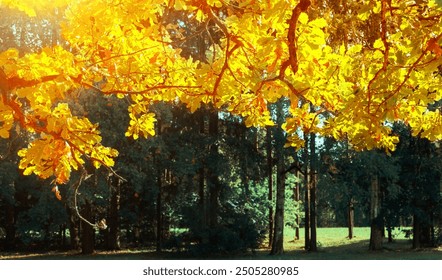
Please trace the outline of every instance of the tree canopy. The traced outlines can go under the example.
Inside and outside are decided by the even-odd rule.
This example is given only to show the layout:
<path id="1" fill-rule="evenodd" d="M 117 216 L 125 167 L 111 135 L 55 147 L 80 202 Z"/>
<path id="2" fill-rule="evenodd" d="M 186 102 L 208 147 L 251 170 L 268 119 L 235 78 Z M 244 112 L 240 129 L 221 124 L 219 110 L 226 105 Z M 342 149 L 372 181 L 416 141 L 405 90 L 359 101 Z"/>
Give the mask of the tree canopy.
<path id="1" fill-rule="evenodd" d="M 117 96 L 127 104 L 130 120 L 125 136 L 136 138 L 154 136 L 156 116 L 149 107 L 156 102 L 184 103 L 192 113 L 203 104 L 211 104 L 215 108 L 244 118 L 247 126 L 275 126 L 268 106 L 282 98 L 290 99 L 289 115 L 282 126 L 287 133 L 289 146 L 301 147 L 304 141 L 300 132 L 313 133 L 347 140 L 357 149 L 385 148 L 392 151 L 400 138 L 391 131 L 393 122 L 403 122 L 410 127 L 413 135 L 436 141 L 442 138 L 440 102 L 442 95 L 442 3 L 434 0 L 409 1 L 389 0 L 336 1 L 316 0 L 240 1 L 206 0 L 151 0 L 147 1 L 125 0 L 113 1 L 101 0 L 14 1 L 2 0 L 0 7 L 6 11 L 20 10 L 26 17 L 33 18 L 53 34 L 60 32 L 61 36 L 50 45 L 36 44 L 33 50 L 25 52 L 12 48 L 0 53 L 0 137 L 9 138 L 12 130 L 31 132 L 30 144 L 17 153 L 21 158 L 19 165 L 26 175 L 33 173 L 43 178 L 53 177 L 56 184 L 67 183 L 72 170 L 78 170 L 89 158 L 97 168 L 103 165 L 112 167 L 118 150 L 103 145 L 98 125 L 91 122 L 86 112 L 76 111 L 72 106 L 79 97 L 91 89 L 106 96 Z M 193 50 L 191 55 L 182 51 L 184 46 Z"/>

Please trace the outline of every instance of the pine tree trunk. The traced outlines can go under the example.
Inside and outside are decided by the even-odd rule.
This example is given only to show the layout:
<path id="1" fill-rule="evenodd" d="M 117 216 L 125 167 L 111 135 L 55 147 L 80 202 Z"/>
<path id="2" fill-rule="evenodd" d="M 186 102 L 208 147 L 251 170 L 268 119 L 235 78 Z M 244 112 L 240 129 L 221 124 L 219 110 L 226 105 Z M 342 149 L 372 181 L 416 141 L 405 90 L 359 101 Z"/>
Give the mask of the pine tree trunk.
<path id="1" fill-rule="evenodd" d="M 95 229 L 84 221 L 81 221 L 81 244 L 82 254 L 86 255 L 91 254 L 94 252 L 95 246 Z M 82 209 L 81 214 L 86 220 L 91 221 L 93 220 L 92 209 L 90 202 L 86 202 Z"/>
<path id="2" fill-rule="evenodd" d="M 12 250 L 15 248 L 16 244 L 15 245 L 16 237 L 15 239 L 16 234 L 15 221 L 15 206 L 8 203 L 6 203 L 5 208 L 5 216 L 6 224 L 5 229 L 6 233 L 5 244 L 5 249 L 8 250 Z"/>
<path id="3" fill-rule="evenodd" d="M 144 207 L 144 201 L 139 193 L 135 193 L 134 196 L 134 204 L 135 212 L 137 213 L 136 220 L 136 221 L 132 228 L 133 234 L 133 236 L 129 236 L 128 239 L 134 242 L 136 247 L 144 244 L 144 240 L 149 239 L 151 239 L 151 236 L 146 238 L 147 237 L 143 237 L 142 230 L 143 222 L 145 222 L 144 218 L 145 216 L 145 211 L 146 207 Z M 153 224 L 152 219 L 146 219 L 149 224 Z M 127 233 L 131 232 L 127 229 Z"/>
<path id="4" fill-rule="evenodd" d="M 156 251 L 161 253 L 162 249 L 162 242 L 163 244 L 162 235 L 163 222 L 162 207 L 162 173 L 160 169 L 158 170 L 157 179 L 157 185 L 158 189 L 156 205 L 156 219 L 157 223 L 156 228 Z"/>
<path id="5" fill-rule="evenodd" d="M 371 195 L 370 207 L 371 229 L 369 249 L 372 251 L 381 250 L 383 245 L 383 223 L 381 213 L 380 190 L 379 181 L 377 175 L 373 175 L 371 179 L 370 195 Z"/>
<path id="6" fill-rule="evenodd" d="M 415 249 L 427 247 L 431 247 L 435 244 L 434 235 L 434 228 L 432 225 L 432 218 L 426 218 L 430 221 L 426 221 L 419 216 L 420 215 L 415 214 L 413 217 L 413 248 Z"/>
<path id="7" fill-rule="evenodd" d="M 354 235 L 354 205 L 352 197 L 349 202 L 348 209 L 348 237 L 349 239 L 353 239 Z"/>
<path id="8" fill-rule="evenodd" d="M 316 168 L 316 136 L 313 132 L 310 135 L 310 226 L 311 230 L 310 235 L 310 246 L 309 251 L 317 251 L 317 225 L 316 202 L 317 183 Z"/>
<path id="9" fill-rule="evenodd" d="M 209 113 L 209 136 L 211 139 L 211 144 L 209 148 L 209 159 L 212 163 L 207 166 L 208 192 L 208 224 L 210 228 L 209 233 L 209 242 L 215 249 L 220 242 L 220 237 L 218 229 L 219 225 L 219 199 L 221 192 L 221 186 L 218 175 L 218 171 L 216 167 L 216 163 L 219 159 L 218 138 L 218 129 L 219 121 L 218 112 L 215 110 L 211 110 Z"/>
<path id="10" fill-rule="evenodd" d="M 111 250 L 120 250 L 120 229 L 119 225 L 120 221 L 119 217 L 120 201 L 120 197 L 121 181 L 118 179 L 110 177 L 110 181 L 111 195 L 109 213 L 108 230 L 109 234 L 108 249 Z"/>
<path id="11" fill-rule="evenodd" d="M 305 244 L 304 249 L 306 250 L 310 250 L 310 193 L 309 172 L 310 174 L 308 155 L 309 154 L 308 149 L 308 134 L 304 134 L 305 137 L 304 142 L 305 140 L 304 155 L 303 154 L 304 162 L 304 184 L 305 188 L 304 205 L 304 217 L 305 223 L 304 227 L 305 231 Z"/>
<path id="12" fill-rule="evenodd" d="M 276 194 L 276 205 L 275 218 L 273 239 L 271 253 L 271 255 L 281 255 L 284 251 L 283 243 L 284 241 L 284 214 L 285 192 L 285 184 L 284 163 L 283 159 L 279 159 L 277 165 L 277 182 L 276 189 L 277 187 Z M 281 152 L 277 157 L 283 156 Z"/>
<path id="13" fill-rule="evenodd" d="M 268 199 L 270 203 L 269 210 L 268 222 L 269 236 L 269 248 L 273 247 L 272 246 L 273 240 L 274 220 L 273 201 L 273 167 L 272 138 L 271 129 L 267 127 L 266 131 L 267 153 L 267 162 L 268 190 Z"/>
<path id="14" fill-rule="evenodd" d="M 421 236 L 421 230 L 420 226 L 421 224 L 419 220 L 418 215 L 415 214 L 413 217 L 413 247 L 414 249 L 421 248 L 421 242 L 420 244 Z"/>
<path id="15" fill-rule="evenodd" d="M 300 216 L 297 212 L 296 217 L 296 221 L 295 236 L 295 240 L 299 240 L 300 238 Z M 300 183 L 297 183 L 295 188 L 295 200 L 298 204 L 300 200 Z M 299 175 L 299 173 L 296 174 Z"/>
<path id="16" fill-rule="evenodd" d="M 210 187 L 209 202 L 210 206 L 209 210 L 209 224 L 212 229 L 216 228 L 218 226 L 219 210 L 219 204 L 220 188 L 219 183 L 217 178 L 213 178 L 215 177 L 215 175 L 211 175 L 210 180 L 211 182 Z"/>
<path id="17" fill-rule="evenodd" d="M 60 244 L 60 249 L 65 249 L 66 247 L 66 224 L 62 224 L 62 226 L 61 224 L 59 228 Z"/>
<path id="18" fill-rule="evenodd" d="M 244 187 L 244 195 L 247 201 L 248 199 L 249 201 L 250 191 L 250 178 L 248 172 L 248 155 L 244 153 L 244 156 L 239 157 L 241 173 L 240 171 L 242 184 Z M 237 136 L 240 143 L 247 143 L 246 128 L 245 126 L 241 125 L 238 124 L 236 129 L 238 130 L 238 136 Z M 255 145 L 253 145 L 253 148 L 255 148 Z"/>
<path id="19" fill-rule="evenodd" d="M 207 224 L 207 217 L 206 200 L 205 179 L 205 174 L 204 167 L 199 168 L 198 177 L 198 190 L 199 198 L 198 203 L 199 205 L 202 225 L 204 228 Z"/>
<path id="20" fill-rule="evenodd" d="M 206 176 L 205 167 L 202 163 L 200 169 L 199 167 L 198 176 L 198 190 L 199 198 L 198 202 L 200 210 L 200 215 L 201 225 L 202 229 L 207 227 L 207 213 L 206 190 Z M 199 131 L 201 135 L 205 135 L 206 131 L 205 127 L 204 114 L 203 109 L 199 109 L 196 113 L 197 121 L 199 127 Z"/>
<path id="21" fill-rule="evenodd" d="M 79 222 L 76 213 L 74 215 L 74 213 L 71 208 L 67 207 L 67 211 L 69 219 L 69 224 L 68 224 L 70 236 L 70 248 L 73 250 L 79 250 L 80 248 L 79 224 Z"/>
<path id="22" fill-rule="evenodd" d="M 285 190 L 285 166 L 284 145 L 286 140 L 283 132 L 280 126 L 283 122 L 283 110 L 281 100 L 277 104 L 277 121 L 278 127 L 275 131 L 274 139 L 275 141 L 276 171 L 277 172 L 276 179 L 276 204 L 274 226 L 273 240 L 272 244 L 271 255 L 279 255 L 284 252 L 284 248 L 283 244 L 284 240 L 284 229 L 285 225 L 284 218 Z"/>
<path id="23" fill-rule="evenodd" d="M 439 237 L 440 238 L 442 238 L 442 208 L 440 205 L 439 207 L 438 216 L 437 221 L 438 219 Z M 438 201 L 442 201 L 442 174 L 440 174 L 439 177 L 439 194 Z M 439 147 L 438 152 L 440 153 L 442 152 Z"/>
<path id="24" fill-rule="evenodd" d="M 388 243 L 392 243 L 393 241 L 393 236 L 392 232 L 393 228 L 391 226 L 387 226 L 387 231 Z"/>
<path id="25" fill-rule="evenodd" d="M 163 236 L 163 212 L 162 214 L 163 208 L 163 199 L 162 195 L 163 189 L 163 175 L 164 169 L 161 165 L 158 159 L 156 154 L 154 156 L 154 162 L 156 163 L 157 181 L 157 187 L 156 210 L 156 252 L 162 252 Z M 156 124 L 157 124 L 156 130 L 158 136 L 161 135 L 162 129 L 162 123 L 159 119 Z M 160 153 L 157 151 L 154 153 Z"/>

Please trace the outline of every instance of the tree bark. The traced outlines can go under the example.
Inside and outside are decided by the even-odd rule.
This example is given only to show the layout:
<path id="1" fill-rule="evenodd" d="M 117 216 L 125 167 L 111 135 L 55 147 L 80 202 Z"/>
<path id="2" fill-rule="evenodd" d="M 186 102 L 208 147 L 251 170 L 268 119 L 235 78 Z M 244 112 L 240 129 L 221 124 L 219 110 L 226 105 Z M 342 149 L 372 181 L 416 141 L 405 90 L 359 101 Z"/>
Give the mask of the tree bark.
<path id="1" fill-rule="evenodd" d="M 120 226 L 119 228 L 120 221 L 119 216 L 121 189 L 121 181 L 117 178 L 110 177 L 110 181 L 111 195 L 109 213 L 108 230 L 109 234 L 108 247 L 109 250 L 120 250 Z"/>
<path id="2" fill-rule="evenodd" d="M 273 205 L 273 159 L 272 138 L 271 129 L 267 127 L 266 131 L 267 153 L 267 162 L 268 190 L 268 199 L 270 203 L 269 210 L 268 222 L 269 236 L 269 248 L 273 247 L 272 246 L 273 240 L 274 220 Z"/>
<path id="3" fill-rule="evenodd" d="M 442 207 L 439 207 L 438 216 L 438 222 L 439 234 L 439 238 L 442 238 Z M 439 177 L 439 195 L 438 200 L 441 201 L 442 201 L 442 174 L 440 174 Z M 441 152 L 439 147 L 438 149 L 439 153 Z"/>
<path id="4" fill-rule="evenodd" d="M 432 220 L 430 216 L 430 222 L 426 221 L 419 216 L 418 214 L 414 214 L 413 217 L 413 247 L 414 249 L 426 247 L 432 247 L 434 244 L 434 230 L 432 224 Z"/>
<path id="5" fill-rule="evenodd" d="M 206 190 L 206 178 L 205 165 L 206 164 L 202 163 L 200 169 L 199 167 L 198 176 L 198 190 L 199 198 L 198 202 L 200 210 L 200 213 L 201 225 L 203 228 L 207 227 L 207 213 Z M 197 116 L 197 122 L 199 127 L 199 131 L 201 135 L 205 135 L 206 133 L 204 115 L 203 109 L 200 109 L 196 112 Z"/>
<path id="6" fill-rule="evenodd" d="M 277 165 L 277 176 L 276 189 L 277 187 L 276 194 L 276 204 L 275 219 L 273 239 L 272 246 L 271 255 L 281 255 L 284 251 L 283 243 L 284 241 L 284 214 L 285 192 L 285 177 L 283 159 L 279 159 Z M 283 156 L 282 153 L 278 153 L 277 157 Z"/>
<path id="7" fill-rule="evenodd" d="M 86 255 L 87 254 L 91 254 L 94 252 L 95 246 L 95 229 L 84 221 L 81 221 L 81 244 L 82 254 Z M 86 202 L 82 209 L 81 214 L 86 220 L 91 221 L 93 220 L 92 209 L 90 202 Z"/>
<path id="8" fill-rule="evenodd" d="M 70 240 L 70 247 L 72 250 L 76 250 L 80 249 L 80 244 L 79 227 L 80 225 L 76 213 L 73 212 L 71 208 L 67 207 L 67 211 L 69 219 L 68 228 L 69 226 Z"/>
<path id="9" fill-rule="evenodd" d="M 305 231 L 305 244 L 304 249 L 306 250 L 310 250 L 310 190 L 309 175 L 310 171 L 309 167 L 309 163 L 308 154 L 309 156 L 308 147 L 308 134 L 304 133 L 305 139 L 304 138 L 305 143 L 304 152 L 303 158 L 304 156 L 304 184 L 305 188 L 304 205 L 304 213 L 305 213 L 304 217 L 305 223 L 304 227 Z"/>
<path id="10" fill-rule="evenodd" d="M 425 168 L 424 162 L 430 158 L 431 151 L 429 141 L 422 138 L 414 138 L 415 143 L 414 143 L 413 151 L 416 158 L 414 162 L 414 173 L 415 175 L 413 185 L 413 193 L 414 197 L 413 202 L 414 211 L 413 220 L 413 248 L 431 247 L 435 245 L 434 224 L 434 208 L 435 206 L 433 201 L 428 196 L 429 189 L 426 181 L 422 177 L 424 176 L 421 170 Z"/>
<path id="11" fill-rule="evenodd" d="M 317 251 L 317 225 L 316 202 L 317 182 L 316 169 L 317 171 L 316 164 L 316 136 L 313 132 L 310 135 L 310 226 L 311 230 L 310 235 L 310 246 L 309 251 Z"/>
<path id="12" fill-rule="evenodd" d="M 59 245 L 60 249 L 65 249 L 66 247 L 66 225 L 65 223 L 59 226 L 59 233 L 60 243 Z"/>
<path id="13" fill-rule="evenodd" d="M 387 231 L 388 243 L 392 243 L 393 241 L 393 236 L 392 232 L 393 228 L 391 226 L 387 226 Z"/>
<path id="14" fill-rule="evenodd" d="M 164 169 L 161 165 L 161 163 L 156 154 L 160 152 L 155 151 L 154 158 L 154 162 L 156 163 L 157 181 L 157 187 L 156 210 L 156 251 L 161 253 L 163 242 L 163 212 L 162 214 L 163 208 L 163 199 L 162 195 L 163 191 L 163 179 Z M 162 124 L 161 120 L 158 120 L 156 130 L 157 128 L 157 136 L 161 135 L 162 131 Z"/>
<path id="15" fill-rule="evenodd" d="M 380 191 L 379 181 L 377 175 L 373 175 L 371 179 L 370 195 L 371 195 L 370 207 L 371 229 L 369 249 L 372 251 L 381 250 L 383 245 L 383 223 L 381 214 Z"/>
<path id="16" fill-rule="evenodd" d="M 348 238 L 351 239 L 354 237 L 354 205 L 353 198 L 351 198 L 348 205 Z"/>
<path id="17" fill-rule="evenodd" d="M 5 229 L 6 233 L 5 244 L 5 249 L 8 250 L 12 250 L 15 248 L 16 244 L 15 245 L 16 237 L 15 216 L 15 206 L 9 203 L 6 203 L 5 208 L 5 214 L 6 224 Z"/>
<path id="18" fill-rule="evenodd" d="M 295 236 L 295 240 L 299 240 L 300 238 L 300 216 L 297 212 L 296 217 L 296 221 Z M 300 183 L 297 183 L 295 187 L 295 200 L 298 204 L 300 200 Z M 299 172 L 297 172 L 297 173 L 299 177 Z"/>
<path id="19" fill-rule="evenodd" d="M 157 223 L 156 228 L 156 251 L 161 253 L 162 249 L 162 242 L 163 244 L 162 235 L 163 222 L 162 207 L 162 172 L 161 168 L 158 169 L 157 180 L 157 185 L 158 191 L 157 195 L 156 208 L 156 219 Z"/>
<path id="20" fill-rule="evenodd" d="M 271 251 L 271 255 L 279 255 L 284 252 L 284 248 L 283 244 L 284 240 L 284 229 L 285 225 L 284 220 L 285 189 L 285 160 L 284 151 L 285 137 L 283 132 L 280 126 L 284 120 L 283 114 L 282 101 L 277 102 L 277 120 L 278 128 L 276 128 L 274 136 L 275 144 L 276 170 L 276 205 L 274 223 L 274 229 L 272 247 Z"/>
<path id="21" fill-rule="evenodd" d="M 212 228 L 216 228 L 218 226 L 219 206 L 219 199 L 221 188 L 218 176 L 218 172 L 212 165 L 209 169 L 209 224 Z M 212 138 L 212 143 L 210 146 L 210 155 L 213 160 L 217 161 L 219 156 L 218 144 L 216 140 L 219 132 L 218 130 L 219 122 L 218 112 L 214 110 L 209 113 L 209 134 Z"/>
<path id="22" fill-rule="evenodd" d="M 248 157 L 248 153 L 245 153 L 244 155 L 239 158 L 239 165 L 241 170 L 240 175 L 243 187 L 244 187 L 244 195 L 247 201 L 249 200 L 250 192 L 250 178 L 248 172 L 248 164 L 249 166 Z M 241 144 L 242 143 L 247 143 L 246 129 L 245 125 L 238 124 L 236 128 L 237 132 L 238 130 L 237 137 Z M 255 145 L 253 145 L 253 150 L 255 147 Z"/>

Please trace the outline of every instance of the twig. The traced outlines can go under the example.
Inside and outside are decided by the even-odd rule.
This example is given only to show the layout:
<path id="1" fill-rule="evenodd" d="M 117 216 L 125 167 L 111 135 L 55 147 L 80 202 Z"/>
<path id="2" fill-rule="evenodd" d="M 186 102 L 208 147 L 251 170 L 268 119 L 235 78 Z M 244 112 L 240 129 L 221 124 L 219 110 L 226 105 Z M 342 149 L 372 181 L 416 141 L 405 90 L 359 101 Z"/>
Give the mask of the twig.
<path id="1" fill-rule="evenodd" d="M 89 225 L 96 229 L 104 230 L 107 229 L 106 221 L 107 220 L 103 219 L 98 222 L 94 224 L 92 223 L 81 215 L 78 208 L 77 200 L 78 192 L 79 188 L 84 180 L 88 179 L 89 177 L 85 169 L 83 168 L 82 167 L 82 172 L 78 181 L 75 187 L 74 200 L 74 205 L 76 213 L 80 219 Z"/>

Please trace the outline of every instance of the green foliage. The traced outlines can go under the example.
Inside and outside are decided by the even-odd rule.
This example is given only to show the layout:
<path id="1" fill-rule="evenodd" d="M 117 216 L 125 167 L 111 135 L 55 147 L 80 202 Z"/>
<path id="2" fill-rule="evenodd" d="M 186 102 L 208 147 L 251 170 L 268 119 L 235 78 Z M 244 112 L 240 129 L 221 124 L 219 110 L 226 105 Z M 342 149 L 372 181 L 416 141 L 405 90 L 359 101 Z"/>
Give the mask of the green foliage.
<path id="1" fill-rule="evenodd" d="M 265 203 L 266 199 L 266 190 L 257 186 L 250 186 L 248 195 L 246 197 L 242 188 L 233 186 L 224 193 L 218 223 L 215 227 L 205 224 L 200 208 L 195 205 L 196 199 L 188 198 L 182 208 L 180 218 L 180 226 L 189 230 L 172 237 L 175 240 L 183 241 L 187 240 L 191 242 L 176 244 L 178 246 L 185 246 L 185 249 L 197 255 L 213 253 L 241 252 L 249 249 L 253 250 L 258 248 L 262 243 L 267 233 L 267 226 L 265 222 L 268 215 L 268 208 L 269 204 Z"/>
<path id="2" fill-rule="evenodd" d="M 395 129 L 401 137 L 401 141 L 396 152 L 394 153 L 394 157 L 398 159 L 398 163 L 401 169 L 400 178 L 398 183 L 402 191 L 395 202 L 397 211 L 404 216 L 414 217 L 415 222 L 419 223 L 421 228 L 423 228 L 426 236 L 423 241 L 426 245 L 432 246 L 438 244 L 440 237 L 440 227 L 434 222 L 441 219 L 442 197 L 440 190 L 440 185 L 442 173 L 442 159 L 439 146 L 431 143 L 428 140 L 417 137 L 413 137 L 408 127 L 401 125 L 396 125 Z M 434 229 L 435 233 L 431 233 Z"/>
<path id="3" fill-rule="evenodd" d="M 304 216 L 303 205 L 302 200 L 296 201 L 295 198 L 295 186 L 302 186 L 300 193 L 300 197 L 305 189 L 301 182 L 301 178 L 299 178 L 291 174 L 287 175 L 286 183 L 287 187 L 286 186 L 285 196 L 286 198 L 284 207 L 285 211 L 284 216 L 285 221 L 285 225 L 295 229 L 301 227 L 297 222 L 298 217 L 300 221 L 303 221 Z"/>
<path id="4" fill-rule="evenodd" d="M 8 161 L 2 161 L 0 164 L 0 202 L 7 203 L 13 205 L 15 204 L 15 197 L 14 199 L 15 192 L 14 181 L 17 179 L 18 175 L 16 164 Z"/>
<path id="5" fill-rule="evenodd" d="M 347 225 L 349 204 L 352 203 L 355 210 L 355 219 L 356 225 L 363 226 L 368 226 L 370 177 L 378 176 L 381 185 L 384 201 L 384 209 L 383 213 L 386 219 L 393 219 L 393 215 L 398 212 L 393 210 L 402 190 L 398 184 L 400 167 L 397 163 L 397 159 L 389 156 L 379 151 L 370 151 L 356 152 L 348 147 L 346 143 L 335 142 L 327 139 L 321 156 L 323 160 L 321 167 L 320 179 L 318 184 L 319 194 L 319 213 L 323 212 L 328 213 L 336 220 L 329 225 L 336 226 L 342 226 Z M 322 220 L 330 219 L 330 216 L 324 216 Z M 395 219 L 394 223 L 399 222 Z"/>
<path id="6" fill-rule="evenodd" d="M 52 247 L 56 245 L 59 238 L 58 233 L 60 227 L 67 222 L 67 215 L 64 204 L 54 198 L 52 193 L 42 191 L 42 187 L 40 184 L 39 188 L 28 189 L 29 193 L 28 196 L 36 203 L 32 203 L 32 207 L 20 213 L 17 220 L 17 232 L 21 241 L 26 246 L 39 246 L 42 250 L 42 246 Z"/>

